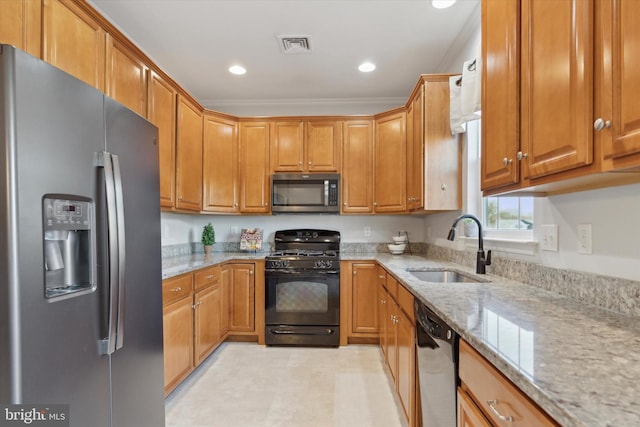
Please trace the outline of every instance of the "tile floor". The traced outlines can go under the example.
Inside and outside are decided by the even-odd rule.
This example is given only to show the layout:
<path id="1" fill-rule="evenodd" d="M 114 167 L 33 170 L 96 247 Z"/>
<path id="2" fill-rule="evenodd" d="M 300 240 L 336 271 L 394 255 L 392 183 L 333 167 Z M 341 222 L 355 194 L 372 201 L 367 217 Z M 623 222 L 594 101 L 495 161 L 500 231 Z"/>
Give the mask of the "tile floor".
<path id="1" fill-rule="evenodd" d="M 249 343 L 232 343 L 222 344 L 209 359 L 167 398 L 165 406 L 167 427 L 336 427 L 403 427 L 401 410 L 393 392 L 391 381 L 383 368 L 383 361 L 378 347 L 374 345 L 350 345 L 346 347 L 334 348 L 267 347 Z"/>

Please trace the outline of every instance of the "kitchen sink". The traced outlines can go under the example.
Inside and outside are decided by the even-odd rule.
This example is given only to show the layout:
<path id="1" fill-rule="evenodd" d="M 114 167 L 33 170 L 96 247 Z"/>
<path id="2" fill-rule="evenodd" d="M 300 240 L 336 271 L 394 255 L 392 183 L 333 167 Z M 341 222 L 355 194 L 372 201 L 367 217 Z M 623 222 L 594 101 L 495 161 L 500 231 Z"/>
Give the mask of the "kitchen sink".
<path id="1" fill-rule="evenodd" d="M 486 282 L 487 280 L 480 279 L 467 274 L 451 270 L 434 270 L 430 271 L 406 270 L 409 272 L 415 277 L 420 280 L 428 282 L 449 283 L 449 282 L 460 283 L 458 282 L 477 283 Z"/>

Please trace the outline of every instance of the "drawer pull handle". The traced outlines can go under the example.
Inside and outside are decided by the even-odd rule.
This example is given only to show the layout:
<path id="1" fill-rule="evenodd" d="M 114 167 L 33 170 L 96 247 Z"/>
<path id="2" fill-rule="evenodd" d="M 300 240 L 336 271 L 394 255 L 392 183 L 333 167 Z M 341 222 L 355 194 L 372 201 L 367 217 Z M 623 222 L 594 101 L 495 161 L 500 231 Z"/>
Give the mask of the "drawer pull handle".
<path id="1" fill-rule="evenodd" d="M 175 287 L 177 288 L 173 288 L 172 291 L 173 292 L 178 292 L 182 291 L 182 288 L 180 287 Z"/>
<path id="2" fill-rule="evenodd" d="M 213 275 L 208 275 L 204 277 L 207 279 L 211 279 L 215 276 Z"/>
<path id="3" fill-rule="evenodd" d="M 493 405 L 498 405 L 498 400 L 493 399 L 495 400 L 488 400 L 487 403 L 492 411 L 501 421 L 512 422 L 515 420 L 512 416 L 505 416 L 499 413 L 498 409 Z"/>

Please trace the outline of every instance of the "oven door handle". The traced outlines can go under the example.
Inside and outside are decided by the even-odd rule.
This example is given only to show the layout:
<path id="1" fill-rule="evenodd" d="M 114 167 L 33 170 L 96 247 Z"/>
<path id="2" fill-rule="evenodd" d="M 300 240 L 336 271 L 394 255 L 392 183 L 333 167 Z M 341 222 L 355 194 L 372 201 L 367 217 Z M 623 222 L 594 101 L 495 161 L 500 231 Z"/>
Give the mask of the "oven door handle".
<path id="1" fill-rule="evenodd" d="M 323 274 L 327 275 L 334 274 L 339 274 L 340 270 L 289 270 L 269 269 L 265 269 L 265 274 L 270 274 L 270 276 L 287 275 L 300 275 L 319 274 Z"/>

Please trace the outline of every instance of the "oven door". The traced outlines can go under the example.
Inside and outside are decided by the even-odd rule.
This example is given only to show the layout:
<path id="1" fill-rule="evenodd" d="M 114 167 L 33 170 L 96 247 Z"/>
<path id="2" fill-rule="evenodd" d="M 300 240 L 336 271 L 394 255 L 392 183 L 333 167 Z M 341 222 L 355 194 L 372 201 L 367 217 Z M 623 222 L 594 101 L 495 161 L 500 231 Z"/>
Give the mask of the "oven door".
<path id="1" fill-rule="evenodd" d="M 285 271 L 279 270 L 277 271 L 265 271 L 265 321 L 266 325 L 317 326 L 339 325 L 339 271 Z"/>

